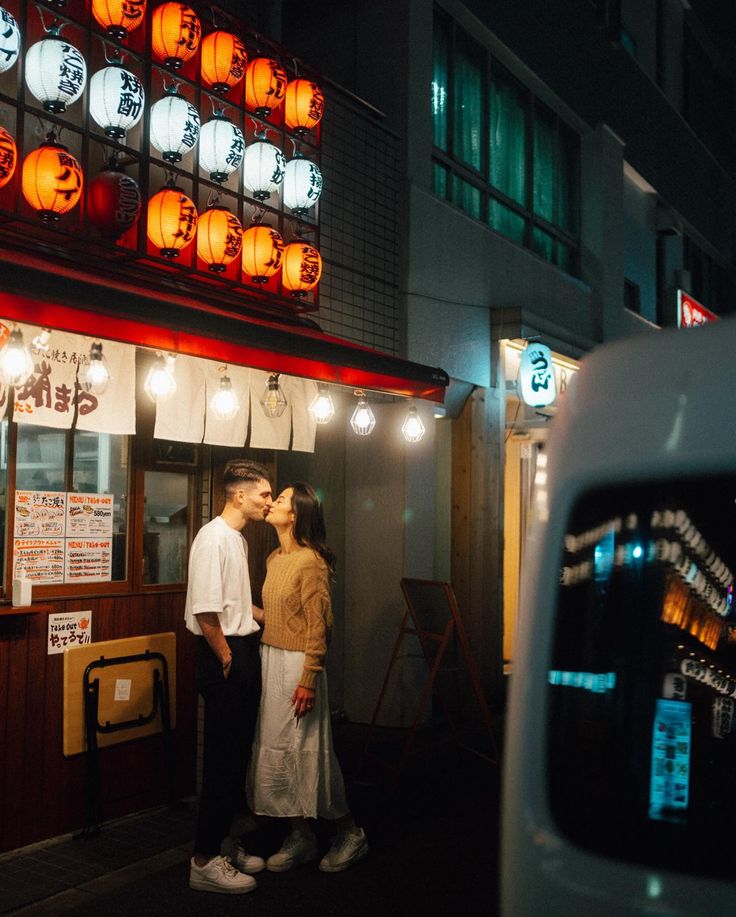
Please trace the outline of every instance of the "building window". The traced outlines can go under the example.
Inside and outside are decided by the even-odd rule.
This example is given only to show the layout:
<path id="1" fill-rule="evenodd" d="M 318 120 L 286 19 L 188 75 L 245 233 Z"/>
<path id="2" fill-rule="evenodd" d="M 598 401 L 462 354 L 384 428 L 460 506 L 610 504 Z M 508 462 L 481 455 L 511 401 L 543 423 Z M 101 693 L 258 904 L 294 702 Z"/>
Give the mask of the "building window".
<path id="1" fill-rule="evenodd" d="M 439 11 L 435 16 L 432 103 L 434 147 L 433 191 L 516 243 L 526 247 L 571 274 L 577 270 L 578 232 L 579 141 L 578 136 L 506 71 L 481 47 Z"/>
<path id="2" fill-rule="evenodd" d="M 191 475 L 186 473 L 162 471 L 146 471 L 144 477 L 144 508 L 143 581 L 146 585 L 161 584 L 173 584 L 186 582 L 189 541 L 189 514 L 191 483 Z"/>
<path id="3" fill-rule="evenodd" d="M 733 271 L 725 268 L 703 250 L 689 237 L 685 235 L 683 249 L 683 264 L 690 277 L 690 288 L 686 291 L 705 307 L 719 314 L 733 312 L 733 305 L 736 300 L 736 284 Z"/>

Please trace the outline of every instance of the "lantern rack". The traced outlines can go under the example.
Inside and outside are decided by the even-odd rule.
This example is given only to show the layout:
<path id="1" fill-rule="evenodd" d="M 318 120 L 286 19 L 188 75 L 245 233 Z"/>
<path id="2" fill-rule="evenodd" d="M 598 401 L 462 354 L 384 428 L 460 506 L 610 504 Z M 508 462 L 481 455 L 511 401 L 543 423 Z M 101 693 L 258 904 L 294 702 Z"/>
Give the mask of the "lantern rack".
<path id="1" fill-rule="evenodd" d="M 146 203 L 165 185 L 169 175 L 201 216 L 213 198 L 233 213 L 244 230 L 259 221 L 278 231 L 285 244 L 306 238 L 314 249 L 319 249 L 319 200 L 306 211 L 293 212 L 283 204 L 283 186 L 261 201 L 245 185 L 242 166 L 237 168 L 223 181 L 216 181 L 201 167 L 198 143 L 178 161 L 170 162 L 151 143 L 151 109 L 164 95 L 164 86 L 176 82 L 178 92 L 196 110 L 202 122 L 211 120 L 219 109 L 242 132 L 246 150 L 261 133 L 290 160 L 298 153 L 320 169 L 321 122 L 306 133 L 286 126 L 283 103 L 266 117 L 246 105 L 243 79 L 227 92 L 215 92 L 200 77 L 200 49 L 174 72 L 154 57 L 151 47 L 152 19 L 162 0 L 148 0 L 142 24 L 123 37 L 112 35 L 96 22 L 85 0 L 69 0 L 62 6 L 47 7 L 30 0 L 0 0 L 0 6 L 14 17 L 21 33 L 21 51 L 14 65 L 0 74 L 0 126 L 11 134 L 18 148 L 14 176 L 0 188 L 0 242 L 10 250 L 47 251 L 54 260 L 84 272 L 143 282 L 149 287 L 185 289 L 196 296 L 210 297 L 235 310 L 281 316 L 318 310 L 318 287 L 296 297 L 284 285 L 278 272 L 263 282 L 253 282 L 237 257 L 221 270 L 211 270 L 198 255 L 196 239 L 172 257 L 163 256 L 147 236 Z M 47 111 L 26 87 L 26 50 L 46 36 L 39 7 L 62 26 L 62 38 L 79 50 L 87 65 L 87 85 L 80 99 L 61 111 Z M 84 177 L 84 190 L 76 205 L 57 220 L 43 223 L 23 195 L 21 177 L 23 160 L 42 143 L 51 129 L 78 164 Z M 90 114 L 90 77 L 117 61 L 141 83 L 145 100 L 141 118 L 120 137 L 107 136 Z M 114 155 L 120 169 L 138 185 L 142 202 L 141 218 L 115 238 L 116 226 L 101 227 L 99 213 L 91 213 L 90 186 Z M 276 57 L 289 78 L 321 80 L 304 63 L 223 9 L 191 2 L 202 26 L 202 38 L 216 30 L 229 30 L 244 43 L 249 59 L 257 51 Z M 116 199 L 112 195 L 106 205 L 114 216 Z"/>

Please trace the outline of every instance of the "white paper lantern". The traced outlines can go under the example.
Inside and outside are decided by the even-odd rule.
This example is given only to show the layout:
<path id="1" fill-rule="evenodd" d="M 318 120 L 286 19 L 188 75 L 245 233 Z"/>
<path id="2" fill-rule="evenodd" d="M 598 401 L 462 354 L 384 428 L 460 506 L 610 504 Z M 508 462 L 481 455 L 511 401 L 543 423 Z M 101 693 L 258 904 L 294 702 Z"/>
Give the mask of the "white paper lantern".
<path id="1" fill-rule="evenodd" d="M 275 191 L 283 181 L 286 164 L 285 156 L 278 148 L 264 140 L 258 140 L 246 147 L 243 162 L 243 175 L 245 187 L 249 189 L 256 200 L 264 201 Z"/>
<path id="2" fill-rule="evenodd" d="M 296 156 L 286 164 L 283 188 L 283 195 L 284 205 L 289 208 L 297 215 L 303 215 L 318 201 L 322 190 L 322 175 L 316 164 L 300 156 Z"/>
<path id="3" fill-rule="evenodd" d="M 243 134 L 235 124 L 221 114 L 217 114 L 202 126 L 199 144 L 199 162 L 202 169 L 207 172 L 212 180 L 220 183 L 226 181 L 228 175 L 240 167 L 243 160 L 245 145 Z"/>
<path id="4" fill-rule="evenodd" d="M 115 138 L 123 138 L 127 130 L 132 127 L 140 120 L 144 109 L 145 95 L 141 81 L 133 74 L 120 66 L 113 65 L 96 72 L 90 80 L 89 109 L 91 117 L 104 131 L 107 136 Z"/>
<path id="5" fill-rule="evenodd" d="M 0 73 L 7 71 L 14 65 L 19 56 L 21 43 L 21 37 L 20 30 L 14 17 L 4 8 L 0 6 Z"/>
<path id="6" fill-rule="evenodd" d="M 191 151 L 199 140 L 200 122 L 199 114 L 192 104 L 179 94 L 172 91 L 153 105 L 150 111 L 150 143 L 160 152 L 165 160 L 172 163 L 179 162 L 183 155 Z"/>
<path id="7" fill-rule="evenodd" d="M 25 70 L 26 83 L 31 94 L 42 103 L 45 110 L 54 113 L 61 113 L 81 96 L 85 88 L 87 71 L 85 60 L 78 49 L 57 35 L 52 35 L 30 47 L 26 53 Z"/>
<path id="8" fill-rule="evenodd" d="M 520 362 L 520 382 L 521 396 L 524 402 L 534 407 L 543 407 L 551 404 L 556 399 L 556 387 L 551 350 L 546 345 L 535 343 L 529 343 L 526 349 L 522 352 Z"/>

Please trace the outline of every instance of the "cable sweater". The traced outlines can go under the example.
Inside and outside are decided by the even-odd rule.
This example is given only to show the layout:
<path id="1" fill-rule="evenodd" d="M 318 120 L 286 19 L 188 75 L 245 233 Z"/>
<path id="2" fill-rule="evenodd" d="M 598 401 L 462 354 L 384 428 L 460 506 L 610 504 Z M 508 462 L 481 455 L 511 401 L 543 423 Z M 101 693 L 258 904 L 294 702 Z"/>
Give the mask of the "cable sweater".
<path id="1" fill-rule="evenodd" d="M 323 670 L 333 622 L 327 564 L 312 548 L 301 547 L 288 554 L 282 554 L 278 548 L 267 558 L 267 573 L 262 592 L 265 620 L 261 642 L 283 649 L 305 652 L 304 668 L 299 683 L 302 687 L 315 688 L 318 675 Z"/>

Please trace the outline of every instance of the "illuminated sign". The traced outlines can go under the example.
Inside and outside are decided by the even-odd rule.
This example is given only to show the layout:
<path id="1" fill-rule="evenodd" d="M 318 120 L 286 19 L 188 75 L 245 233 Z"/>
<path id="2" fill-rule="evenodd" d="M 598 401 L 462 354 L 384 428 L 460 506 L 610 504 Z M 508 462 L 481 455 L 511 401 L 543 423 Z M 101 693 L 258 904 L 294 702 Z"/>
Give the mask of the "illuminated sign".
<path id="1" fill-rule="evenodd" d="M 542 407 L 552 404 L 556 397 L 556 383 L 551 350 L 545 345 L 531 342 L 521 354 L 520 363 L 520 390 L 523 401 L 533 407 Z"/>
<path id="2" fill-rule="evenodd" d="M 653 727 L 649 805 L 649 818 L 655 820 L 685 822 L 689 796 L 691 741 L 691 705 L 687 702 L 659 698 L 657 704 Z"/>
<path id="3" fill-rule="evenodd" d="M 677 290 L 677 327 L 698 327 L 710 322 L 717 321 L 718 316 L 681 290 Z"/>

